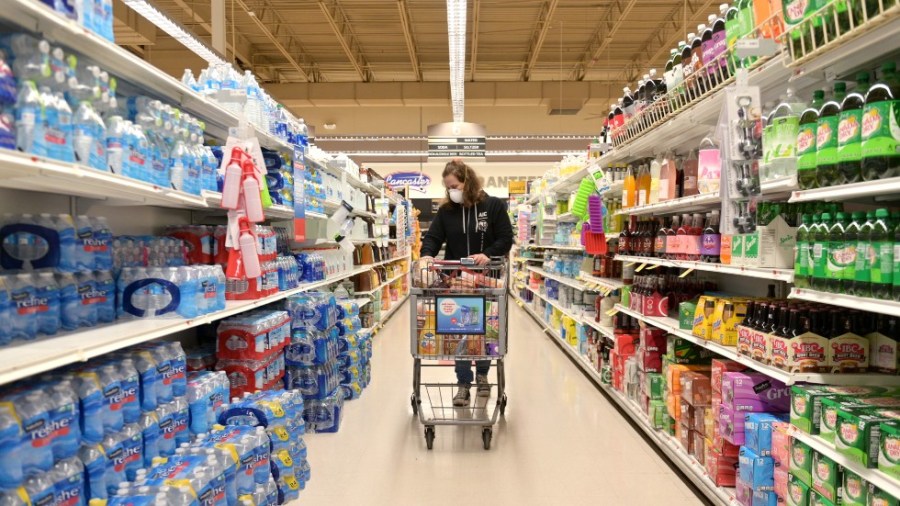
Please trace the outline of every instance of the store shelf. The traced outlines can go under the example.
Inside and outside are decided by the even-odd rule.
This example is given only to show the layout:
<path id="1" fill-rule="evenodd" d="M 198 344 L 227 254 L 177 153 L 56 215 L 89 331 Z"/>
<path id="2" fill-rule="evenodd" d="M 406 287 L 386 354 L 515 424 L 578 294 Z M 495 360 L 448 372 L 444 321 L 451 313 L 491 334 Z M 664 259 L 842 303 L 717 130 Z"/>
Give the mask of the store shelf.
<path id="1" fill-rule="evenodd" d="M 900 497 L 900 480 L 890 476 L 883 472 L 876 469 L 867 468 L 861 464 L 848 458 L 836 450 L 832 443 L 822 440 L 819 436 L 814 436 L 800 430 L 791 425 L 790 430 L 791 436 L 805 443 L 815 450 L 833 460 L 838 464 L 860 476 L 867 482 L 888 493 L 895 497 Z"/>
<path id="2" fill-rule="evenodd" d="M 859 310 L 895 316 L 900 316 L 900 302 L 852 296 L 840 293 L 834 293 L 805 289 L 793 288 L 789 294 L 789 298 L 797 299 L 854 309 Z"/>
<path id="3" fill-rule="evenodd" d="M 615 335 L 614 333 L 614 329 L 610 327 L 601 326 L 599 323 L 590 318 L 582 318 L 582 324 L 590 327 L 596 330 L 603 335 L 609 339 L 613 341 Z"/>
<path id="4" fill-rule="evenodd" d="M 532 266 L 525 266 L 528 270 L 536 273 L 546 278 L 554 280 L 566 285 L 574 288 L 580 291 L 584 291 L 588 288 L 582 283 L 575 279 L 551 273 L 540 268 Z"/>
<path id="5" fill-rule="evenodd" d="M 582 246 L 548 245 L 530 244 L 524 247 L 531 249 L 549 249 L 565 251 L 573 251 L 582 252 L 585 248 Z"/>
<path id="6" fill-rule="evenodd" d="M 673 267 L 701 271 L 714 272 L 739 276 L 793 282 L 793 269 L 763 268 L 747 267 L 705 262 L 675 260 L 625 255 L 616 255 L 614 260 L 639 264 L 639 270 L 641 265 L 656 265 L 664 267 Z"/>
<path id="7" fill-rule="evenodd" d="M 204 197 L 157 186 L 122 176 L 82 166 L 34 156 L 5 149 L 0 149 L 0 187 L 83 197 L 105 201 L 110 205 L 148 205 L 172 208 L 205 209 L 210 207 Z"/>
<path id="8" fill-rule="evenodd" d="M 535 295 L 557 309 L 562 313 L 567 316 L 573 320 L 578 324 L 584 324 L 582 317 L 576 314 L 570 309 L 562 307 L 559 302 L 551 299 L 546 296 L 539 291 L 534 289 L 531 287 L 526 285 L 526 289 L 530 291 Z"/>
<path id="9" fill-rule="evenodd" d="M 555 341 L 560 348 L 571 357 L 573 361 L 592 382 L 611 399 L 655 444 L 714 504 L 725 506 L 736 505 L 733 488 L 718 487 L 709 479 L 703 466 L 687 453 L 673 437 L 655 429 L 647 417 L 636 404 L 628 400 L 619 392 L 605 383 L 600 374 L 588 360 L 565 341 L 555 329 L 548 327 L 540 315 L 531 309 L 530 305 L 513 293 L 514 298 L 520 302 L 522 306 Z"/>
<path id="10" fill-rule="evenodd" d="M 371 266 L 362 266 L 346 273 L 318 282 L 305 284 L 297 288 L 252 301 L 230 301 L 226 303 L 226 309 L 192 319 L 148 319 L 128 321 L 74 332 L 58 336 L 51 336 L 34 341 L 3 347 L 4 360 L 0 365 L 0 384 L 5 384 L 71 364 L 81 362 L 141 343 L 173 334 L 229 317 L 256 308 L 285 299 L 293 295 L 321 288 L 367 271 Z"/>
<path id="11" fill-rule="evenodd" d="M 520 257 L 517 257 L 513 258 L 514 263 L 515 262 L 542 262 L 545 260 L 542 258 Z"/>
<path id="12" fill-rule="evenodd" d="M 294 208 L 282 205 L 274 205 L 264 210 L 267 219 L 284 220 L 294 219 Z M 225 213 L 226 209 L 221 209 L 222 194 L 217 192 L 202 192 L 209 210 L 218 212 Z"/>
<path id="13" fill-rule="evenodd" d="M 581 270 L 580 277 L 587 289 L 588 286 L 595 285 L 608 290 L 616 290 L 621 289 L 624 284 L 621 280 L 616 279 L 596 277 Z"/>
<path id="14" fill-rule="evenodd" d="M 0 21 L 20 26 L 25 30 L 40 34 L 52 43 L 61 45 L 68 50 L 73 50 L 97 63 L 112 76 L 167 102 L 204 121 L 207 127 L 206 132 L 214 137 L 225 139 L 230 128 L 239 126 L 240 119 L 234 114 L 215 102 L 195 92 L 174 78 L 121 47 L 78 25 L 76 21 L 65 18 L 41 2 L 30 0 L 5 0 L 0 11 Z M 290 149 L 290 145 L 267 132 L 254 128 L 262 146 L 274 149 Z"/>
<path id="15" fill-rule="evenodd" d="M 834 385 L 863 385 L 900 386 L 900 376 L 896 376 L 873 374 L 841 374 L 819 373 L 790 373 L 757 361 L 738 353 L 735 347 L 722 345 L 693 335 L 690 331 L 680 329 L 676 319 L 668 317 L 652 317 L 646 316 L 617 304 L 614 309 L 631 316 L 645 323 L 664 330 L 683 339 L 710 350 L 718 355 L 735 361 L 788 385 L 801 382 Z"/>
<path id="16" fill-rule="evenodd" d="M 789 202 L 828 201 L 864 201 L 897 200 L 900 193 L 900 177 L 850 184 L 826 187 L 806 190 L 797 190 L 792 193 Z"/>
<path id="17" fill-rule="evenodd" d="M 409 272 L 403 272 L 386 281 L 377 287 L 371 290 L 367 291 L 358 291 L 354 292 L 354 295 L 361 295 L 372 296 L 378 293 L 383 289 L 391 284 L 395 282 L 407 274 Z"/>
<path id="18" fill-rule="evenodd" d="M 616 212 L 617 215 L 643 215 L 650 214 L 657 215 L 700 210 L 706 210 L 721 205 L 721 200 L 718 192 L 694 195 L 647 205 L 624 208 Z"/>

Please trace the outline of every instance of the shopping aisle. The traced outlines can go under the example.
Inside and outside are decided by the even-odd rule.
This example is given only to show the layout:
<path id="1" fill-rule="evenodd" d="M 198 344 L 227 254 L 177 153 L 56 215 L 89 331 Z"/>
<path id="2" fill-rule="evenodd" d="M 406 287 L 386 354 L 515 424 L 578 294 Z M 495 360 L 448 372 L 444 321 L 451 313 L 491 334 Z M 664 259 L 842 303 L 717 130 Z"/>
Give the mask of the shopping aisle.
<path id="1" fill-rule="evenodd" d="M 455 506 L 461 504 L 520 505 L 644 504 L 695 505 L 703 503 L 613 406 L 540 329 L 528 314 L 511 302 L 509 319 L 510 351 L 507 362 L 508 404 L 505 420 L 495 427 L 491 451 L 483 450 L 480 428 L 438 427 L 433 451 L 427 451 L 422 426 L 410 407 L 412 359 L 409 352 L 409 307 L 402 307 L 375 339 L 372 383 L 359 400 L 348 402 L 340 433 L 307 436 L 312 477 L 300 501 L 305 506 L 344 504 L 405 506 L 425 504 Z M 452 377 L 452 368 L 440 372 Z"/>

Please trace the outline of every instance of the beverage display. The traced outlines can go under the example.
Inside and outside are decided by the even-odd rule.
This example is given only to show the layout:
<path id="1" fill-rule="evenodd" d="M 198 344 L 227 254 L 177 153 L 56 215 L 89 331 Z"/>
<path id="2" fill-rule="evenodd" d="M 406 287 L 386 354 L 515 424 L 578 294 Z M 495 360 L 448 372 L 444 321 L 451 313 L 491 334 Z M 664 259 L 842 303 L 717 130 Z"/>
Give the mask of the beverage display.
<path id="1" fill-rule="evenodd" d="M 862 153 L 862 178 L 867 181 L 900 176 L 900 156 L 897 149 L 897 144 L 900 139 L 900 132 L 891 126 L 897 124 L 898 104 L 900 97 L 900 82 L 896 74 L 896 65 L 892 62 L 886 62 L 881 67 L 881 77 L 868 91 L 865 98 L 865 105 L 862 117 L 861 149 Z"/>
<path id="2" fill-rule="evenodd" d="M 841 108 L 846 92 L 846 83 L 838 81 L 833 85 L 833 97 L 824 104 L 819 112 L 816 130 L 816 180 L 819 187 L 832 186 L 840 181 L 838 171 L 838 130 Z"/>

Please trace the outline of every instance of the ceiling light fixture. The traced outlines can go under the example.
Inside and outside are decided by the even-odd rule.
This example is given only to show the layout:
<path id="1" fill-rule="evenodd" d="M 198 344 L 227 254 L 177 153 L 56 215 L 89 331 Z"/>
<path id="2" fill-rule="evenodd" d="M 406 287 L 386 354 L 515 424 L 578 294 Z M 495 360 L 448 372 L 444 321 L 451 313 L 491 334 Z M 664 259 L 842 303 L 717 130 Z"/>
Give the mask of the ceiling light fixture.
<path id="1" fill-rule="evenodd" d="M 496 157 L 500 156 L 515 157 L 558 157 L 562 158 L 571 155 L 584 155 L 584 150 L 574 151 L 522 151 L 500 150 L 498 151 L 486 151 L 486 157 Z M 428 151 L 342 151 L 339 153 L 354 157 L 428 157 Z"/>
<path id="2" fill-rule="evenodd" d="M 451 99 L 453 118 L 454 122 L 464 122 L 464 86 L 465 64 L 466 29 L 467 0 L 447 0 L 447 17 L 449 60 Z"/>
<path id="3" fill-rule="evenodd" d="M 169 35 L 181 43 L 188 49 L 212 65 L 227 65 L 226 61 L 193 34 L 169 18 L 154 7 L 149 4 L 147 0 L 123 0 L 126 5 Z"/>

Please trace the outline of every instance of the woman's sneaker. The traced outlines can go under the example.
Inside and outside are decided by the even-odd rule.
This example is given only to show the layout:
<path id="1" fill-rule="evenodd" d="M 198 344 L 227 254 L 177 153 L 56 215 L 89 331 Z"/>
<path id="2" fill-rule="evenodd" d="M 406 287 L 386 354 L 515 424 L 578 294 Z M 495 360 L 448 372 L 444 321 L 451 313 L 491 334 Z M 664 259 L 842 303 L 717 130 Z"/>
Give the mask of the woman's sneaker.
<path id="1" fill-rule="evenodd" d="M 453 405 L 457 407 L 461 407 L 468 406 L 470 402 L 470 385 L 464 384 L 458 384 L 458 391 L 453 400 Z"/>
<path id="2" fill-rule="evenodd" d="M 491 386 L 488 379 L 488 375 L 476 375 L 477 393 L 477 397 L 490 397 L 491 393 Z"/>

